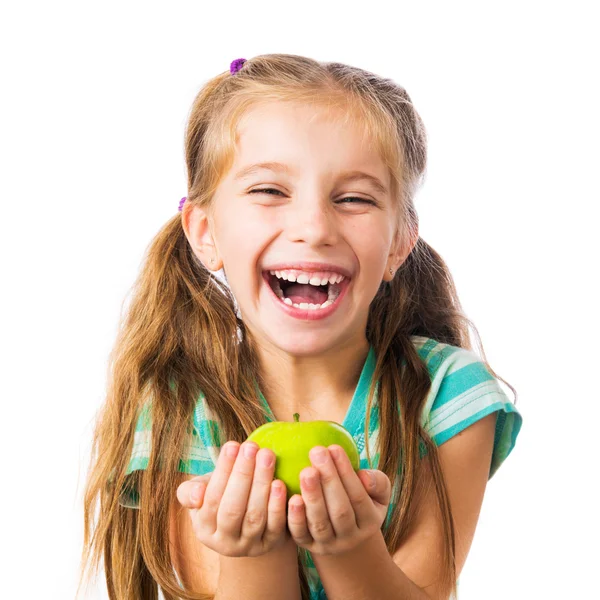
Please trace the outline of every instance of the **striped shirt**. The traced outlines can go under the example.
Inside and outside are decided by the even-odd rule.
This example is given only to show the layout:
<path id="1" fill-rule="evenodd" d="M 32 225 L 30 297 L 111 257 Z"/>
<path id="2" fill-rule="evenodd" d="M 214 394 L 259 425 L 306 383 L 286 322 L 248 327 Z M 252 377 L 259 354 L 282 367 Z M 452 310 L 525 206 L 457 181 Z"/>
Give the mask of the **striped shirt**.
<path id="1" fill-rule="evenodd" d="M 421 417 L 421 424 L 434 443 L 438 446 L 489 414 L 497 412 L 497 417 L 493 449 L 488 480 L 492 477 L 512 450 L 521 427 L 522 417 L 501 387 L 499 381 L 493 377 L 477 354 L 471 351 L 421 336 L 412 336 L 411 339 L 420 357 L 426 364 L 432 383 Z M 376 363 L 374 350 L 371 346 L 364 364 L 356 389 L 342 424 L 352 435 L 358 448 L 360 457 L 359 469 L 378 468 L 380 455 L 376 451 L 379 427 L 379 419 L 376 386 L 369 426 L 368 444 L 372 460 L 372 467 L 368 462 L 364 432 L 368 394 Z M 201 394 L 194 411 L 190 442 L 187 446 L 187 454 L 180 459 L 179 471 L 186 473 L 200 475 L 213 471 L 218 459 L 220 447 L 227 440 L 220 440 L 218 422 L 207 405 L 205 397 Z M 151 438 L 151 421 L 150 404 L 145 404 L 137 421 L 132 452 L 126 474 L 148 467 Z M 308 552 L 307 569 L 311 591 L 311 600 L 323 600 L 327 597 L 311 557 Z M 120 498 L 120 505 L 138 509 L 138 492 L 129 485 Z M 275 421 L 274 416 L 264 396 L 259 394 L 269 421 Z M 387 528 L 395 504 L 390 502 L 385 523 Z M 218 446 L 212 445 L 211 430 L 219 442 Z M 421 457 L 427 453 L 421 441 Z"/>

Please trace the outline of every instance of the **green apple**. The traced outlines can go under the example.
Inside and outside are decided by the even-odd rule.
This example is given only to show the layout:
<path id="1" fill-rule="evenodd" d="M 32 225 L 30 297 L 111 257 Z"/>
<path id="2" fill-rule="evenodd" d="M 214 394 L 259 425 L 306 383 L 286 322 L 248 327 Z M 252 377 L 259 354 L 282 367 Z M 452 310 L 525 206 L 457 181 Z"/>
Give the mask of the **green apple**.
<path id="1" fill-rule="evenodd" d="M 341 446 L 346 453 L 355 471 L 359 471 L 359 452 L 352 436 L 343 426 L 334 421 L 319 420 L 304 422 L 299 422 L 299 413 L 294 413 L 294 422 L 278 421 L 266 423 L 254 430 L 246 440 L 255 442 L 260 448 L 270 448 L 276 456 L 274 478 L 279 479 L 286 484 L 288 501 L 292 494 L 301 494 L 300 481 L 300 473 L 304 468 L 312 465 L 308 452 L 315 446 L 322 446 L 326 448 L 330 445 L 335 444 Z"/>

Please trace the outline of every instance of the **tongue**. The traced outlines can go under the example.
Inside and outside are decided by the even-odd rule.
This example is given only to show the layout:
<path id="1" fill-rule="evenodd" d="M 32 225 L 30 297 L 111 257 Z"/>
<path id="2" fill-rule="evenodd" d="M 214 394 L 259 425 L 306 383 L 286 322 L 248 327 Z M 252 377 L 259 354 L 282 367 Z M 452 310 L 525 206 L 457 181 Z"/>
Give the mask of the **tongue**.
<path id="1" fill-rule="evenodd" d="M 290 298 L 294 304 L 306 303 L 321 304 L 325 302 L 328 298 L 327 287 L 318 287 L 308 284 L 301 284 L 295 283 L 286 288 L 284 295 L 288 298 Z"/>

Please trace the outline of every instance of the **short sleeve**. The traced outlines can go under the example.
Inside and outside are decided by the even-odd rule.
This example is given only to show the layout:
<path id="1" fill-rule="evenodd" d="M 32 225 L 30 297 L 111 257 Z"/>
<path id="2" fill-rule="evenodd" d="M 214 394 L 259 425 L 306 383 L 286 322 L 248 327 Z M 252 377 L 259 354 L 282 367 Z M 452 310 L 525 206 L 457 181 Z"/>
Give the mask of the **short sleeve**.
<path id="1" fill-rule="evenodd" d="M 488 480 L 492 477 L 514 448 L 522 423 L 522 416 L 500 385 L 499 380 L 492 375 L 485 364 L 475 352 L 447 344 L 433 343 L 424 358 L 432 380 L 432 385 L 423 411 L 421 424 L 434 443 L 439 446 L 477 421 L 492 413 L 497 412 L 497 416 L 492 458 Z"/>
<path id="2" fill-rule="evenodd" d="M 220 439 L 218 426 L 205 402 L 205 398 L 202 394 L 197 402 L 193 413 L 191 426 L 188 430 L 188 438 L 184 446 L 183 455 L 179 462 L 179 472 L 187 473 L 195 475 L 202 475 L 214 470 L 220 448 Z M 126 482 L 119 496 L 119 505 L 130 508 L 139 508 L 138 472 L 146 469 L 149 463 L 152 435 L 152 402 L 147 402 L 141 409 L 137 419 L 131 456 L 126 471 Z"/>

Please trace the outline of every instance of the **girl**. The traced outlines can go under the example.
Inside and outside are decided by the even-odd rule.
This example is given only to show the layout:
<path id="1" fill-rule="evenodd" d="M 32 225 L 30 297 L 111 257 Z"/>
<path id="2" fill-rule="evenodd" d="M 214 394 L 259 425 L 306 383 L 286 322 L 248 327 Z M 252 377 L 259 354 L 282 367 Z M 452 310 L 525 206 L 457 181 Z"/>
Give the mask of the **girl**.
<path id="1" fill-rule="evenodd" d="M 159 586 L 165 598 L 313 599 L 456 598 L 457 580 L 469 551 L 487 483 L 514 446 L 523 420 L 489 365 L 472 350 L 466 319 L 445 261 L 419 236 L 414 200 L 426 168 L 426 133 L 406 91 L 390 80 L 344 64 L 319 62 L 296 55 L 271 54 L 233 62 L 229 71 L 208 82 L 193 103 L 185 138 L 189 196 L 152 244 L 112 355 L 108 397 L 98 420 L 86 493 L 83 569 L 103 557 L 109 596 L 118 600 L 156 598 Z M 284 483 L 273 479 L 275 454 L 244 440 L 267 420 L 292 421 L 296 411 L 302 420 L 333 420 L 346 426 L 360 449 L 360 471 L 355 473 L 340 446 L 314 447 L 310 455 L 312 466 L 301 471 L 302 492 L 287 499 Z"/>

